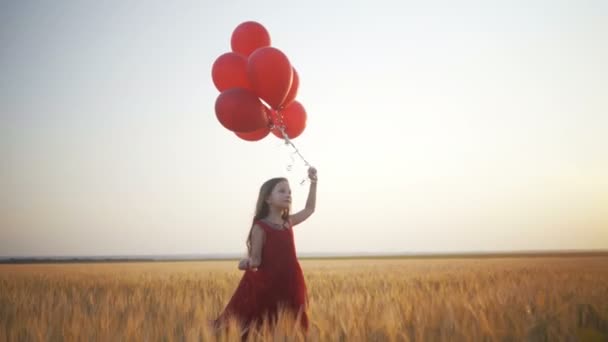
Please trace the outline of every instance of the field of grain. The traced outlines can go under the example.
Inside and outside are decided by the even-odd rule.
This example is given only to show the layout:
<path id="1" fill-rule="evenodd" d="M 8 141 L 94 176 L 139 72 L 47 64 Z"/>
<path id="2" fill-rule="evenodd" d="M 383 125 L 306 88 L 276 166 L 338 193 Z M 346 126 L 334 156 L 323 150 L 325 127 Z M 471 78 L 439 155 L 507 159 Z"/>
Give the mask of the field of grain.
<path id="1" fill-rule="evenodd" d="M 292 322 L 285 318 L 274 331 L 252 332 L 251 340 L 265 339 L 323 341 L 550 341 L 571 340 L 608 341 L 608 257 L 560 257 L 461 259 L 400 259 L 302 260 L 310 298 L 309 316 L 311 329 L 306 337 L 292 329 Z M 236 267 L 236 261 L 176 262 L 0 265 L 0 341 L 158 341 L 225 341 L 238 340 L 237 326 L 218 336 L 208 329 L 207 322 L 219 313 L 236 287 L 242 274 Z"/>

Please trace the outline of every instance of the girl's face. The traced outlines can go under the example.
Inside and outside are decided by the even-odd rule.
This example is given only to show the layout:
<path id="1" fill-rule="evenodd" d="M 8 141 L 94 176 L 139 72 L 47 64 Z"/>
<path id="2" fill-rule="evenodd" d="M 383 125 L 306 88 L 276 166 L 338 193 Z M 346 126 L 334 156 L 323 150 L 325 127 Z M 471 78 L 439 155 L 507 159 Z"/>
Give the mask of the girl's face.
<path id="1" fill-rule="evenodd" d="M 272 206 L 282 209 L 288 209 L 291 204 L 291 190 L 287 181 L 281 181 L 276 185 L 272 191 L 267 199 L 267 203 Z"/>

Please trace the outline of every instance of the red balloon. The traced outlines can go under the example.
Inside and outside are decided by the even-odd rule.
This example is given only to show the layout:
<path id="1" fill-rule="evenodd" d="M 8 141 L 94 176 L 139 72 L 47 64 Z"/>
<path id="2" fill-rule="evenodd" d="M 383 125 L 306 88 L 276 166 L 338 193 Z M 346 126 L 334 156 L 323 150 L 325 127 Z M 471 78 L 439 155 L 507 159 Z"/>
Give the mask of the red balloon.
<path id="1" fill-rule="evenodd" d="M 291 104 L 281 111 L 283 118 L 283 123 L 285 126 L 285 132 L 290 139 L 293 139 L 299 136 L 304 130 L 306 126 L 307 115 L 305 110 L 301 103 L 297 101 L 293 101 Z M 284 138 L 279 128 L 274 128 L 272 131 L 273 134 L 282 140 Z"/>
<path id="2" fill-rule="evenodd" d="M 270 133 L 270 129 L 267 127 L 265 127 L 258 130 L 249 133 L 235 132 L 236 135 L 240 138 L 247 141 L 258 141 L 263 139 Z"/>
<path id="3" fill-rule="evenodd" d="M 294 101 L 297 95 L 298 90 L 299 86 L 299 76 L 294 67 L 293 70 L 293 75 L 292 84 L 288 93 L 285 99 L 281 105 L 281 107 L 285 108 L 286 107 Z"/>
<path id="4" fill-rule="evenodd" d="M 256 49 L 269 46 L 271 45 L 271 40 L 268 31 L 259 23 L 252 21 L 244 22 L 237 26 L 233 32 L 231 38 L 231 45 L 232 51 L 236 52 L 246 57 L 253 53 Z"/>
<path id="5" fill-rule="evenodd" d="M 215 104 L 215 109 L 216 115 L 220 123 L 226 128 L 232 131 L 237 132 L 249 133 L 268 126 L 268 119 L 265 108 L 256 95 L 252 91 L 242 88 L 232 88 L 222 92 L 217 98 Z"/>
<path id="6" fill-rule="evenodd" d="M 271 47 L 266 47 L 256 50 L 248 59 L 247 71 L 249 80 L 252 87 L 258 96 L 273 108 L 279 108 L 285 99 L 292 85 L 293 73 L 293 69 L 286 55 L 278 49 Z"/>
<path id="7" fill-rule="evenodd" d="M 217 58 L 212 67 L 212 79 L 217 89 L 221 92 L 227 89 L 237 87 L 251 89 L 247 74 L 247 59 L 241 55 L 231 52 L 223 54 Z"/>
<path id="8" fill-rule="evenodd" d="M 215 87 L 221 92 L 227 89 L 240 87 L 241 88 L 251 89 L 247 74 L 247 59 L 241 55 L 231 52 L 223 54 L 217 58 L 212 67 L 212 77 Z"/>

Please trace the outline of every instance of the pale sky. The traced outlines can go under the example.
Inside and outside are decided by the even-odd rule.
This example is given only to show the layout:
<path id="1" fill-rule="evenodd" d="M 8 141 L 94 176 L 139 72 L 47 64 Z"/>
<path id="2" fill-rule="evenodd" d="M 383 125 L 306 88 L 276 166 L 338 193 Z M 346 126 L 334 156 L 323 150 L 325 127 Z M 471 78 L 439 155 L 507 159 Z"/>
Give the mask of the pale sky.
<path id="1" fill-rule="evenodd" d="M 317 213 L 295 229 L 297 252 L 430 252 L 608 248 L 608 1 L 333 1 L 270 1 L 115 1 L 3 2 L 0 6 L 0 256 L 222 253 L 243 253 L 259 186 L 273 176 L 288 176 L 294 195 L 294 211 L 304 207 L 308 186 L 298 185 L 307 170 L 300 163 L 289 173 L 289 149 L 272 135 L 257 143 L 244 142 L 218 124 L 214 110 L 216 91 L 211 80 L 211 65 L 218 56 L 229 50 L 232 30 L 242 21 L 257 20 L 269 30 L 273 45 L 285 52 L 300 74 L 299 99 L 308 111 L 308 127 L 294 142 L 319 172 Z"/>

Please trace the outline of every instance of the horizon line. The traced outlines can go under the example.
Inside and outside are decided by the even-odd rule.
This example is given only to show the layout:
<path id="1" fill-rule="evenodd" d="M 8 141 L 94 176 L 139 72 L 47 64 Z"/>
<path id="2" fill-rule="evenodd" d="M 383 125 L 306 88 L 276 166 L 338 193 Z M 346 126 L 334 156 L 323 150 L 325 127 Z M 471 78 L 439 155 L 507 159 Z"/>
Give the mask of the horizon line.
<path id="1" fill-rule="evenodd" d="M 461 251 L 450 251 L 444 252 L 432 251 L 373 252 L 369 251 L 347 252 L 305 252 L 297 253 L 299 258 L 316 258 L 349 257 L 353 258 L 360 257 L 410 257 L 473 256 L 510 255 L 515 256 L 519 255 L 574 254 L 608 254 L 608 249 L 528 249 L 524 250 L 483 250 Z M 124 260 L 134 259 L 143 260 L 229 260 L 241 257 L 245 253 L 175 253 L 171 254 L 118 254 L 96 255 L 44 255 L 22 256 L 0 256 L 0 261 L 21 260 L 113 260 L 117 259 Z"/>

